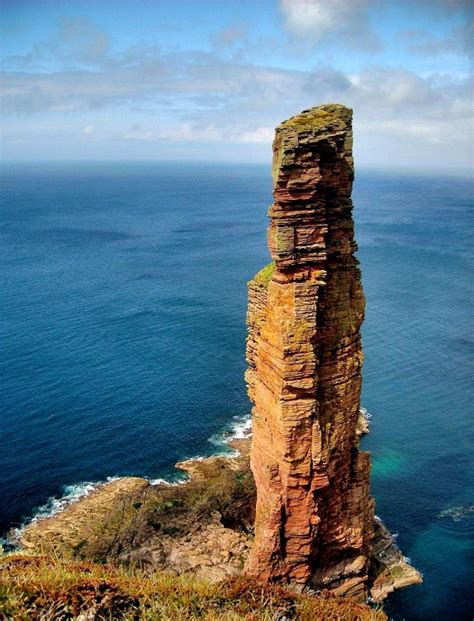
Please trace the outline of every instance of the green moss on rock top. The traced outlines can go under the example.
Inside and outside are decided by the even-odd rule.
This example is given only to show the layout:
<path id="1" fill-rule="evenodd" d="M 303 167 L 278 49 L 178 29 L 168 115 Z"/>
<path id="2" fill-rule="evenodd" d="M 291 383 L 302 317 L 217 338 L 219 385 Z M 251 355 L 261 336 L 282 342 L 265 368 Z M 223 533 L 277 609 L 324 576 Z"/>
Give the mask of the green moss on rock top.
<path id="1" fill-rule="evenodd" d="M 340 104 L 327 104 L 305 110 L 301 113 L 280 124 L 279 128 L 290 128 L 299 131 L 314 131 L 320 129 L 327 129 L 329 126 L 344 129 L 351 120 L 352 116 L 352 110 Z"/>
<path id="2" fill-rule="evenodd" d="M 251 281 L 257 283 L 266 287 L 268 287 L 273 275 L 275 268 L 275 262 L 271 262 L 259 271 L 254 277 Z"/>
<path id="3" fill-rule="evenodd" d="M 276 129 L 275 139 L 273 145 L 273 153 L 272 176 L 275 184 L 278 179 L 282 168 L 294 165 L 295 152 L 301 140 L 316 142 L 329 139 L 336 135 L 343 135 L 351 131 L 352 109 L 340 104 L 324 104 L 304 111 L 281 123 Z"/>

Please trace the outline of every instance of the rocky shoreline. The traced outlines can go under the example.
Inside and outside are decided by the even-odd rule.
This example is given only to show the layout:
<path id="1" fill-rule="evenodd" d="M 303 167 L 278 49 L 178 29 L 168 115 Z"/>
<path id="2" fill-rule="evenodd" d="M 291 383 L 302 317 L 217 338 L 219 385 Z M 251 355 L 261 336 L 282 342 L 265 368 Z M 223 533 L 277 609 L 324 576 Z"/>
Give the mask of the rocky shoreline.
<path id="1" fill-rule="evenodd" d="M 140 477 L 125 477 L 101 484 L 87 495 L 66 506 L 60 513 L 33 521 L 19 532 L 16 542 L 25 552 L 47 554 L 67 559 L 90 560 L 165 571 L 180 575 L 186 574 L 212 581 L 241 575 L 253 542 L 256 495 L 249 463 L 250 436 L 228 441 L 237 454 L 230 456 L 215 456 L 178 462 L 177 468 L 187 473 L 189 479 L 181 484 L 152 483 Z M 379 602 L 395 589 L 421 582 L 421 575 L 404 558 L 386 527 L 377 519 L 374 525 L 373 560 L 371 567 L 371 601 Z M 367 417 L 361 411 L 359 427 L 365 434 L 368 430 Z"/>
<path id="2" fill-rule="evenodd" d="M 58 514 L 31 522 L 18 533 L 16 543 L 23 549 L 31 552 L 57 555 L 65 558 L 124 564 L 182 574 L 188 573 L 210 580 L 216 580 L 241 573 L 250 548 L 255 490 L 248 464 L 250 438 L 232 440 L 230 444 L 237 454 L 229 457 L 217 456 L 180 462 L 175 466 L 188 474 L 189 480 L 177 485 L 162 483 L 153 484 L 144 478 L 126 477 L 100 484 L 89 494 L 68 505 Z"/>

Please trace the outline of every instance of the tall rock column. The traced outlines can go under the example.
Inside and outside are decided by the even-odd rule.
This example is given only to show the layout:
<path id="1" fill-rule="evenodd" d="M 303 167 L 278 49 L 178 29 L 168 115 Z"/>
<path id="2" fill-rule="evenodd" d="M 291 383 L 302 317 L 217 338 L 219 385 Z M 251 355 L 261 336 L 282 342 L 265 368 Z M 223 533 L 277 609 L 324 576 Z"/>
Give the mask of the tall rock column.
<path id="1" fill-rule="evenodd" d="M 250 398 L 254 402 L 251 465 L 257 488 L 257 510 L 255 540 L 246 568 L 247 573 L 265 580 L 298 583 L 358 597 L 365 596 L 373 525 L 374 504 L 369 492 L 369 455 L 359 450 L 356 429 L 360 404 L 362 354 L 360 328 L 364 314 L 364 301 L 354 239 L 351 193 L 354 174 L 352 154 L 352 111 L 346 107 L 330 104 L 307 110 L 277 126 L 273 149 L 274 204 L 270 208 L 269 247 L 274 263 L 260 272 L 249 284 L 249 294 L 247 355 L 249 366 L 246 376 Z"/>

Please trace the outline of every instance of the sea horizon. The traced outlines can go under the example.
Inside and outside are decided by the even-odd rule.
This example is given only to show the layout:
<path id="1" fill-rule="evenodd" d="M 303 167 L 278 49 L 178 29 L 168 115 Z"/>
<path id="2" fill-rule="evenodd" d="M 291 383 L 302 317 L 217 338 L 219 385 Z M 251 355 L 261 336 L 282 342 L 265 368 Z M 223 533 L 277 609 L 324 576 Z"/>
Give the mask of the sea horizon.
<path id="1" fill-rule="evenodd" d="M 230 160 L 190 159 L 107 159 L 103 158 L 95 159 L 89 157 L 81 159 L 72 159 L 64 158 L 39 160 L 31 159 L 12 160 L 0 159 L 0 172 L 2 167 L 29 166 L 58 166 L 71 165 L 84 166 L 107 165 L 147 165 L 172 166 L 176 165 L 204 167 L 214 166 L 226 168 L 234 166 L 266 169 L 271 173 L 271 163 L 266 160 L 238 159 L 234 161 Z M 404 166 L 400 165 L 382 166 L 376 164 L 366 163 L 358 164 L 356 159 L 356 177 L 361 173 L 375 173 L 410 176 L 431 176 L 458 177 L 474 181 L 474 167 L 447 166 L 419 165 L 415 167 L 408 164 Z"/>

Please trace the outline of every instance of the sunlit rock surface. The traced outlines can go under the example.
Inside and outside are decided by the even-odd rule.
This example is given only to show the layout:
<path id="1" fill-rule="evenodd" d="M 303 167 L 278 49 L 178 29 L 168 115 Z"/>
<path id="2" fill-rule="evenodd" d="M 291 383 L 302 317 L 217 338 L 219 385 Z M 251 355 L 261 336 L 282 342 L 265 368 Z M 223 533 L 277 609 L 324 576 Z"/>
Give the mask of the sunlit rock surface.
<path id="1" fill-rule="evenodd" d="M 361 598 L 367 597 L 374 532 L 374 502 L 369 493 L 369 453 L 359 450 L 359 436 L 368 430 L 360 418 L 361 367 L 363 359 L 360 330 L 364 315 L 364 299 L 357 259 L 351 196 L 354 173 L 352 153 L 352 110 L 340 105 L 326 105 L 306 111 L 277 126 L 273 149 L 274 204 L 270 208 L 269 247 L 273 261 L 249 283 L 247 374 L 249 396 L 254 403 L 251 465 L 257 487 L 256 536 L 245 571 L 264 580 L 286 582 Z"/>

